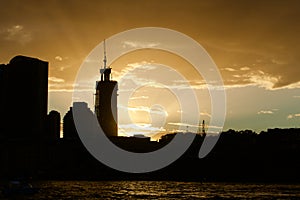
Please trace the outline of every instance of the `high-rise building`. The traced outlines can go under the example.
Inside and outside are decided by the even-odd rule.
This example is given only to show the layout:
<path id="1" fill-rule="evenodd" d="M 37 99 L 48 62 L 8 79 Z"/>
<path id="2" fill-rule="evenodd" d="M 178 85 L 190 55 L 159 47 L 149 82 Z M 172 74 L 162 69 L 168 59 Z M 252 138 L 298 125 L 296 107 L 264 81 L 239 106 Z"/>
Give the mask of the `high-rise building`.
<path id="1" fill-rule="evenodd" d="M 75 125 L 73 115 L 73 109 L 74 108 L 70 107 L 69 111 L 66 113 L 63 119 L 63 138 L 68 140 L 73 139 L 78 139 L 78 134 Z"/>
<path id="2" fill-rule="evenodd" d="M 60 126 L 61 120 L 60 113 L 56 111 L 53 110 L 48 114 L 47 119 L 47 127 L 46 125 L 47 130 L 46 131 L 47 135 L 46 139 L 53 140 L 58 140 L 60 137 Z"/>
<path id="3" fill-rule="evenodd" d="M 63 119 L 63 139 L 66 140 L 78 140 L 80 139 L 80 135 L 78 134 L 78 130 L 80 130 L 80 125 L 78 128 L 78 124 L 79 122 L 82 126 L 84 124 L 89 132 L 84 132 L 85 135 L 89 134 L 94 128 L 97 122 L 93 120 L 95 120 L 94 113 L 91 111 L 86 102 L 73 102 L 73 107 L 70 107 L 70 109 L 65 115 Z M 75 121 L 74 118 L 74 111 L 76 115 L 78 112 L 80 116 L 80 117 L 79 117 L 75 117 Z M 82 121 L 78 120 L 81 116 L 84 120 Z M 75 123 L 77 118 L 77 124 Z"/>
<path id="4" fill-rule="evenodd" d="M 7 65 L 0 65 L 0 118 L 1 122 L 0 129 L 0 133 L 4 138 L 13 139 L 17 139 L 21 138 L 25 139 L 39 138 L 43 137 L 45 130 L 47 111 L 48 87 L 48 62 L 47 62 L 34 58 L 22 56 L 16 56 Z"/>
<path id="5" fill-rule="evenodd" d="M 117 92 L 118 88 L 117 81 L 115 81 L 111 80 L 111 69 L 110 67 L 106 67 L 106 59 L 105 42 L 104 45 L 104 66 L 100 71 L 101 76 L 101 80 L 96 82 L 95 108 L 95 113 L 97 117 L 99 124 L 104 132 L 108 137 L 117 136 L 118 136 L 117 117 Z"/>

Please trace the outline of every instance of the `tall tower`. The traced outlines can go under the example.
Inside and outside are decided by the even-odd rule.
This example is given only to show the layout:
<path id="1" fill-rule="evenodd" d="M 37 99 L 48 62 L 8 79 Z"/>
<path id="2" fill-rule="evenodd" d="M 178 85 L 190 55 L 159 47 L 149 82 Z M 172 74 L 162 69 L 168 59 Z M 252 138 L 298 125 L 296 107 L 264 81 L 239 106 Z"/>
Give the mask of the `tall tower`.
<path id="1" fill-rule="evenodd" d="M 95 108 L 95 111 L 99 124 L 104 132 L 108 137 L 118 136 L 117 117 L 117 91 L 118 87 L 117 85 L 117 81 L 115 81 L 111 80 L 111 68 L 106 66 L 107 59 L 106 58 L 106 51 L 105 40 L 104 42 L 104 57 L 103 62 L 104 66 L 100 70 L 101 80 L 96 82 Z"/>

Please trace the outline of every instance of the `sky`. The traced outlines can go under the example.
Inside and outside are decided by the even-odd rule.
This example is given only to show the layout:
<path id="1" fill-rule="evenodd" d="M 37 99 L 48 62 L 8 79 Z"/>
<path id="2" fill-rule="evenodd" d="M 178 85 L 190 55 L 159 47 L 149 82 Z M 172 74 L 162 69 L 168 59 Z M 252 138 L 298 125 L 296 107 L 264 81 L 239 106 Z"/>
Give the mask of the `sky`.
<path id="1" fill-rule="evenodd" d="M 1 5 L 0 20 L 0 63 L 7 63 L 16 55 L 35 57 L 49 62 L 49 88 L 48 111 L 55 110 L 60 111 L 62 118 L 72 105 L 73 86 L 79 70 L 92 51 L 104 40 L 124 31 L 144 27 L 160 27 L 170 29 L 184 34 L 196 41 L 206 50 L 218 68 L 223 80 L 226 93 L 226 118 L 223 130 L 231 129 L 240 130 L 250 129 L 258 132 L 271 128 L 289 128 L 300 127 L 300 69 L 299 65 L 300 49 L 300 2 L 296 0 L 274 1 L 264 0 L 252 1 L 215 0 L 211 1 L 191 0 L 153 0 L 149 1 L 127 0 L 112 0 L 108 1 L 96 0 L 81 1 L 77 0 L 56 0 L 44 1 L 32 0 L 20 1 L 12 0 L 8 1 L 0 0 Z M 211 113 L 210 96 L 202 77 L 196 74 L 192 65 L 179 56 L 168 52 L 150 49 L 145 49 L 126 54 L 115 60 L 109 60 L 110 56 L 108 51 L 108 61 L 113 69 L 113 78 L 124 83 L 119 85 L 119 122 L 120 132 L 136 134 L 178 131 L 182 124 L 189 131 L 198 126 L 193 122 L 180 120 L 181 112 L 180 103 L 172 91 L 172 86 L 176 88 L 188 83 L 198 100 L 200 120 L 205 119 L 209 127 Z M 124 91 L 130 87 L 130 78 L 135 80 L 135 87 L 140 86 L 129 98 L 128 103 L 122 100 Z M 168 88 L 158 87 L 157 74 L 162 75 L 158 80 L 169 79 Z M 176 75 L 171 75 L 165 71 L 172 69 L 188 81 L 183 81 Z M 99 62 L 95 62 L 95 67 L 100 69 L 102 56 L 99 51 Z M 124 108 L 129 112 L 130 120 L 122 113 Z M 144 85 L 149 82 L 156 83 L 151 85 Z M 114 47 L 107 45 L 110 50 Z M 192 106 L 187 109 L 194 110 Z"/>

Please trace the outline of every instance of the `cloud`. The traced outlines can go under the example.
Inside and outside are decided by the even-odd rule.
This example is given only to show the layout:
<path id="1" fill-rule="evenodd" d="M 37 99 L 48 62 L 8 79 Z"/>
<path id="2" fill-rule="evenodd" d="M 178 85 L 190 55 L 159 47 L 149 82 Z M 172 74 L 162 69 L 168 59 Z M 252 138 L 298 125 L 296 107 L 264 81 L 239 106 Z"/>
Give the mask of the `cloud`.
<path id="1" fill-rule="evenodd" d="M 5 40 L 10 41 L 14 41 L 19 43 L 23 45 L 24 45 L 32 41 L 32 36 L 31 32 L 25 30 L 24 26 L 20 25 L 14 25 L 1 31 L 1 35 L 3 35 L 4 39 Z"/>
<path id="2" fill-rule="evenodd" d="M 172 125 L 186 127 L 197 127 L 198 129 L 199 125 L 198 124 L 196 125 L 186 123 L 176 122 L 169 122 L 168 125 Z"/>
<path id="3" fill-rule="evenodd" d="M 49 77 L 48 80 L 52 82 L 58 83 L 62 83 L 66 81 L 65 80 L 61 78 L 53 77 Z"/>
<path id="4" fill-rule="evenodd" d="M 70 65 L 64 64 L 64 66 L 60 66 L 58 70 L 62 72 L 63 71 L 72 67 L 72 65 Z"/>
<path id="5" fill-rule="evenodd" d="M 131 97 L 130 100 L 138 100 L 145 99 L 149 99 L 149 96 L 138 96 L 136 97 Z"/>
<path id="6" fill-rule="evenodd" d="M 93 93 L 94 91 L 94 89 L 91 89 L 85 86 L 81 87 L 77 87 L 79 86 L 73 83 L 60 82 L 58 81 L 63 81 L 59 79 L 57 79 L 59 80 L 53 79 L 57 81 L 55 82 L 51 81 L 48 86 L 49 88 L 49 92 L 74 92 L 75 85 L 76 87 L 76 92 L 88 92 Z"/>
<path id="7" fill-rule="evenodd" d="M 228 68 L 224 68 L 221 70 L 225 70 L 231 72 L 237 71 L 235 69 L 227 67 Z"/>
<path id="8" fill-rule="evenodd" d="M 224 79 L 225 87 L 226 88 L 237 88 L 251 86 L 255 86 L 259 87 L 264 88 L 267 90 L 271 90 L 288 89 L 300 88 L 300 81 L 298 82 L 286 85 L 282 85 L 283 78 L 280 75 L 276 76 L 273 75 L 268 73 L 261 70 L 251 71 L 249 70 L 245 71 L 246 70 L 242 71 L 246 73 L 240 73 L 241 71 L 235 73 L 238 73 L 230 76 L 232 77 L 230 78 Z"/>
<path id="9" fill-rule="evenodd" d="M 287 119 L 292 119 L 298 117 L 300 117 L 300 113 L 296 113 L 298 114 L 289 114 L 287 117 Z"/>
<path id="10" fill-rule="evenodd" d="M 133 81 L 138 85 L 144 85 L 142 84 L 150 81 L 139 77 L 142 74 L 138 74 L 141 73 L 143 74 L 148 73 L 144 71 L 147 70 L 153 70 L 157 69 L 157 66 L 152 63 L 144 61 L 140 62 L 132 63 L 127 64 L 127 67 L 124 68 L 120 71 L 122 72 L 114 72 L 115 76 L 114 77 L 116 80 L 129 79 Z"/>
<path id="11" fill-rule="evenodd" d="M 124 41 L 123 44 L 123 48 L 128 48 L 126 47 L 135 48 L 151 48 L 155 47 L 159 45 L 159 43 L 149 42 L 132 41 Z"/>
<path id="12" fill-rule="evenodd" d="M 153 127 L 152 124 L 142 123 L 133 123 L 131 124 L 121 124 L 117 127 L 124 129 L 133 129 L 137 130 L 150 131 L 154 131 L 161 130 L 161 127 Z"/>
<path id="13" fill-rule="evenodd" d="M 292 119 L 293 117 L 292 113 L 291 115 L 290 113 L 287 117 L 287 119 Z"/>
<path id="14" fill-rule="evenodd" d="M 269 90 L 272 90 L 277 83 L 278 83 L 279 79 L 280 78 L 269 76 L 271 75 L 253 75 L 249 77 L 249 81 L 251 81 L 251 82 L 256 84 L 257 86 L 262 87 Z"/>
<path id="15" fill-rule="evenodd" d="M 150 78 L 146 76 L 150 74 L 144 70 L 141 71 L 143 72 L 136 71 L 132 71 L 127 74 L 123 75 L 121 79 L 122 81 L 119 80 L 120 84 L 123 87 L 118 91 L 121 92 L 130 92 L 131 90 L 132 89 L 128 90 L 124 89 L 125 88 L 139 86 L 143 86 L 148 85 L 146 86 L 158 89 L 168 89 L 177 91 L 180 90 L 192 90 L 190 89 L 199 90 L 207 90 L 208 88 L 212 90 L 216 89 L 217 90 L 224 89 L 222 85 L 220 83 L 219 85 L 215 82 L 214 81 L 210 82 L 206 82 L 203 80 L 174 80 L 163 77 L 165 79 L 161 80 L 162 78 L 161 74 L 157 73 L 159 75 L 155 75 L 152 80 Z M 120 75 L 132 69 L 131 67 L 127 67 L 123 72 L 118 75 Z M 151 70 L 151 67 L 145 67 L 144 65 L 143 69 Z M 136 68 L 137 70 L 142 69 L 140 68 Z M 121 76 L 117 77 L 120 78 Z"/>
<path id="16" fill-rule="evenodd" d="M 258 112 L 256 113 L 258 114 L 274 114 L 274 112 L 270 110 L 262 110 Z"/>
<path id="17" fill-rule="evenodd" d="M 163 84 L 158 83 L 157 80 L 152 80 L 144 78 L 139 77 L 139 75 L 144 75 L 141 73 L 149 73 L 144 70 L 153 70 L 157 67 L 152 63 L 142 62 L 138 63 L 132 63 L 128 64 L 126 68 L 119 74 L 120 78 L 122 73 L 123 79 L 129 81 L 135 85 L 139 86 L 147 85 L 156 88 L 165 88 L 177 90 L 188 90 L 192 89 L 196 90 L 219 89 L 230 89 L 246 87 L 253 86 L 263 88 L 267 90 L 292 89 L 296 88 L 300 88 L 300 81 L 289 85 L 281 86 L 282 79 L 281 75 L 275 76 L 262 70 L 252 70 L 248 67 L 241 67 L 239 71 L 232 68 L 224 68 L 222 69 L 225 73 L 232 72 L 236 73 L 229 76 L 232 78 L 224 78 L 224 86 L 220 85 L 217 85 L 213 82 L 209 83 L 202 80 L 170 80 L 168 83 L 166 78 Z"/>
<path id="18" fill-rule="evenodd" d="M 157 66 L 156 66 L 151 63 L 144 61 L 143 62 L 131 63 L 127 64 L 128 68 L 129 66 L 131 71 L 132 70 L 136 68 L 138 68 L 140 70 L 152 70 L 157 69 Z"/>
<path id="19" fill-rule="evenodd" d="M 282 65 L 287 64 L 287 62 L 282 60 L 275 59 L 271 59 L 271 62 L 278 65 Z"/>
<path id="20" fill-rule="evenodd" d="M 239 74 L 232 75 L 232 76 L 237 79 L 226 79 L 224 80 L 225 84 L 225 88 L 229 89 L 234 88 L 238 88 L 250 86 L 255 86 L 259 87 L 264 88 L 267 90 L 271 90 L 290 89 L 295 89 L 300 88 L 300 81 L 291 84 L 285 85 L 281 85 L 282 80 L 282 76 L 273 76 L 260 70 L 259 71 L 238 75 Z"/>
<path id="21" fill-rule="evenodd" d="M 200 116 L 204 116 L 211 117 L 211 114 L 210 114 L 206 112 L 200 112 Z"/>
<path id="22" fill-rule="evenodd" d="M 241 67 L 240 70 L 243 71 L 247 71 L 251 69 L 248 67 Z"/>
<path id="23" fill-rule="evenodd" d="M 64 59 L 60 56 L 57 56 L 56 55 L 55 60 L 62 61 Z"/>
<path id="24" fill-rule="evenodd" d="M 132 123 L 130 124 L 120 124 L 118 125 L 119 131 L 121 134 L 129 136 L 140 135 L 140 134 L 150 136 L 159 132 L 162 132 L 167 131 L 162 127 L 156 127 L 151 125 L 153 124 L 141 123 Z"/>
<path id="25" fill-rule="evenodd" d="M 300 80 L 299 82 L 294 83 L 278 88 L 274 88 L 277 89 L 295 89 L 300 88 Z"/>
<path id="26" fill-rule="evenodd" d="M 238 70 L 228 67 L 220 69 L 225 73 L 223 77 L 224 84 L 224 88 L 227 89 L 238 88 L 251 86 L 260 87 L 269 90 L 287 89 L 300 88 L 300 81 L 292 84 L 285 85 L 281 84 L 284 82 L 282 75 L 274 75 L 267 72 L 261 69 L 252 69 L 249 67 L 244 65 L 240 67 L 239 66 Z M 127 67 L 117 74 L 117 77 L 121 77 L 125 80 L 129 80 L 131 85 L 133 84 L 137 86 L 141 85 L 145 85 L 152 86 L 156 88 L 166 88 L 180 90 L 193 89 L 198 90 L 209 89 L 220 89 L 222 88 L 214 83 L 207 83 L 204 81 L 186 80 L 170 80 L 168 83 L 166 78 L 162 84 L 157 84 L 157 80 L 149 80 L 149 78 L 144 74 L 148 75 L 148 71 L 145 72 L 145 70 L 154 70 L 157 68 L 156 64 L 151 62 L 141 61 L 143 62 L 131 63 L 127 64 Z M 141 78 L 141 76 L 146 77 L 147 78 Z M 234 71 L 234 74 L 230 73 Z M 237 65 L 234 67 L 238 67 Z"/>
<path id="27" fill-rule="evenodd" d="M 145 106 L 138 106 L 134 107 L 123 107 L 129 111 L 136 112 L 146 112 L 150 113 L 150 108 Z"/>
<path id="28" fill-rule="evenodd" d="M 49 89 L 49 93 L 56 92 L 60 92 L 65 93 L 63 92 L 68 93 L 72 93 L 75 91 L 72 89 L 66 89 L 63 88 L 59 89 Z"/>
<path id="29" fill-rule="evenodd" d="M 134 112 L 145 112 L 151 114 L 156 114 L 164 116 L 168 116 L 168 113 L 164 110 L 161 108 L 156 106 L 150 107 L 142 106 L 130 107 L 122 106 L 118 106 L 118 108 L 123 109 Z"/>

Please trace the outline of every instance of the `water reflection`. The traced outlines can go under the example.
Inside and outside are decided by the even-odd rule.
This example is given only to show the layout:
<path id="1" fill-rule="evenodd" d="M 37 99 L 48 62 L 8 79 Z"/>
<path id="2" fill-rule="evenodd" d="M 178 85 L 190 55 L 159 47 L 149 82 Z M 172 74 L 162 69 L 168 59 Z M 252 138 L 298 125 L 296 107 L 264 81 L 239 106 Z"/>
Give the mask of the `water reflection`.
<path id="1" fill-rule="evenodd" d="M 88 200 L 103 199 L 185 199 L 300 199 L 300 185 L 284 184 L 258 184 L 220 183 L 208 183 L 186 182 L 156 181 L 103 181 L 99 182 L 95 181 L 48 181 L 46 182 L 38 182 L 34 183 L 40 187 L 40 192 L 32 196 L 24 196 L 20 199 L 84 199 Z"/>

